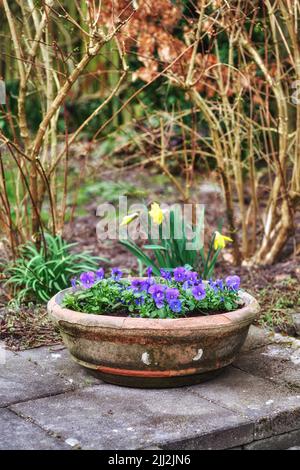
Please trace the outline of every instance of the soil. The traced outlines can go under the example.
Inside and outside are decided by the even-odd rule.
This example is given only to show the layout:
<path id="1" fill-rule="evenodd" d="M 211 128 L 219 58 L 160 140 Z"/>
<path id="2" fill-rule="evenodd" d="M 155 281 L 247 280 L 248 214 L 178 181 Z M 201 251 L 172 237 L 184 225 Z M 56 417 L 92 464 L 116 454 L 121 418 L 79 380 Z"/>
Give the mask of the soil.
<path id="1" fill-rule="evenodd" d="M 5 313 L 0 320 L 0 339 L 3 340 L 8 348 L 14 350 L 20 350 L 61 343 L 61 338 L 59 333 L 54 327 L 48 316 L 44 305 L 38 305 L 31 304 L 27 305 L 15 306 L 11 305 L 7 307 Z"/>

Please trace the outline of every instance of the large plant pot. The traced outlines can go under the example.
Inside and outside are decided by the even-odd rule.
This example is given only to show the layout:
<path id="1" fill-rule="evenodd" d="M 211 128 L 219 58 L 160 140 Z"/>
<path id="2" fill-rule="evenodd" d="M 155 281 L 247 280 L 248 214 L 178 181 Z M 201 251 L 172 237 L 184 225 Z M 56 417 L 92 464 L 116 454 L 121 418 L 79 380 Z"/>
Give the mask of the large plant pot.
<path id="1" fill-rule="evenodd" d="M 247 336 L 248 330 L 260 309 L 256 300 L 246 292 L 240 292 L 240 296 L 244 302 L 244 307 L 238 310 L 222 314 L 176 319 L 151 319 L 120 317 L 80 313 L 63 308 L 61 304 L 68 289 L 59 293 L 48 302 L 48 312 L 59 328 L 64 341 L 74 360 L 79 364 L 95 372 L 104 381 L 125 386 L 153 388 L 182 386 L 198 383 L 213 377 L 234 361 Z"/>

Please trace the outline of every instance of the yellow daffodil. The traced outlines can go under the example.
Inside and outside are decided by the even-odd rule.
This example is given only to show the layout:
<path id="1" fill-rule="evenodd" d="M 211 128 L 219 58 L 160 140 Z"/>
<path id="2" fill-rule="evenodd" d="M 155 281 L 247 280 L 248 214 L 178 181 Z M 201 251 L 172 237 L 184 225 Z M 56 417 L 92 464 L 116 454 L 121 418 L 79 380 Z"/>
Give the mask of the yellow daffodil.
<path id="1" fill-rule="evenodd" d="M 233 240 L 229 237 L 223 235 L 219 232 L 217 231 L 215 232 L 214 245 L 214 249 L 216 250 L 225 248 L 226 244 L 227 241 L 232 242 Z"/>
<path id="2" fill-rule="evenodd" d="M 151 209 L 149 212 L 149 214 L 151 218 L 154 223 L 160 225 L 162 222 L 164 217 L 163 212 L 158 203 L 155 202 L 151 204 Z"/>
<path id="3" fill-rule="evenodd" d="M 139 216 L 139 213 L 137 212 L 130 214 L 126 216 L 124 216 L 120 224 L 120 226 L 124 226 L 129 224 L 130 223 Z"/>

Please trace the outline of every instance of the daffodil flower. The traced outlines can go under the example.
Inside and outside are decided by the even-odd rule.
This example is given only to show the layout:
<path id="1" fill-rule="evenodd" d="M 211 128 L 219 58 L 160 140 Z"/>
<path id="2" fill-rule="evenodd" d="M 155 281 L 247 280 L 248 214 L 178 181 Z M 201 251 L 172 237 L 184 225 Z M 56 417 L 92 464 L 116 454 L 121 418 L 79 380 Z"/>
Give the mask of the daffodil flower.
<path id="1" fill-rule="evenodd" d="M 120 226 L 124 226 L 129 224 L 130 223 L 139 216 L 139 213 L 137 212 L 130 214 L 126 216 L 124 216 L 120 224 Z"/>
<path id="2" fill-rule="evenodd" d="M 214 242 L 214 249 L 216 250 L 225 248 L 227 240 L 229 242 L 230 242 L 234 241 L 229 237 L 222 235 L 220 232 L 216 231 L 215 233 Z"/>
<path id="3" fill-rule="evenodd" d="M 162 222 L 164 217 L 163 212 L 158 203 L 155 202 L 151 204 L 151 209 L 149 212 L 149 214 L 151 218 L 154 223 L 160 225 Z"/>

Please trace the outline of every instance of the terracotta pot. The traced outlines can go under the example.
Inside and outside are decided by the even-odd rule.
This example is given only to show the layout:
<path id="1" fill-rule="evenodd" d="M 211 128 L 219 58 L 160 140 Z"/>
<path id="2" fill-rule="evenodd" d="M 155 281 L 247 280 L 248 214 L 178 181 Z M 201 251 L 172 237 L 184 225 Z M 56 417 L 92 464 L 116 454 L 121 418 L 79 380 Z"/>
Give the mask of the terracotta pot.
<path id="1" fill-rule="evenodd" d="M 176 319 L 152 319 L 121 317 L 80 313 L 60 307 L 63 297 L 70 288 L 57 294 L 48 302 L 48 312 L 59 328 L 65 343 L 75 361 L 81 365 L 95 372 L 104 381 L 120 385 L 153 388 L 182 386 L 198 383 L 214 376 L 234 361 L 247 336 L 248 330 L 260 309 L 256 300 L 246 292 L 240 292 L 240 296 L 244 302 L 244 307 L 238 310 L 222 314 Z"/>

